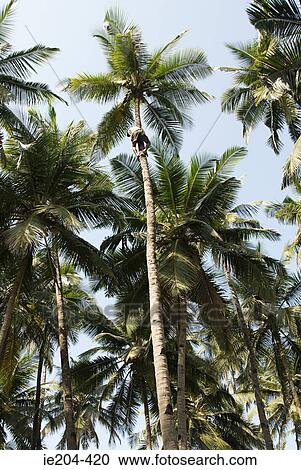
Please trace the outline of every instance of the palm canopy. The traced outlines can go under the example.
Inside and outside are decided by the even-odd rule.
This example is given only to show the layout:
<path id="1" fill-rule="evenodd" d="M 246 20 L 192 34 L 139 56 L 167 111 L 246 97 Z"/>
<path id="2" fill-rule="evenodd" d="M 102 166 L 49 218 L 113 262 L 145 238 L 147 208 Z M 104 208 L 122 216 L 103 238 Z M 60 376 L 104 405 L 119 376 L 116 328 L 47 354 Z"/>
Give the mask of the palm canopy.
<path id="1" fill-rule="evenodd" d="M 22 257 L 29 253 L 34 253 L 48 240 L 56 243 L 58 249 L 84 270 L 88 268 L 89 263 L 96 265 L 100 262 L 98 250 L 80 237 L 80 230 L 85 228 L 90 229 L 97 226 L 109 225 L 114 222 L 120 200 L 112 192 L 112 185 L 109 179 L 91 158 L 91 137 L 83 123 L 70 124 L 65 131 L 60 131 L 57 125 L 55 112 L 51 107 L 47 118 L 33 110 L 29 114 L 25 132 L 18 133 L 8 140 L 6 145 L 7 165 L 0 170 L 1 190 L 1 244 L 14 254 Z"/>
<path id="2" fill-rule="evenodd" d="M 225 67 L 221 68 L 234 73 L 234 85 L 224 93 L 222 100 L 222 109 L 228 112 L 236 113 L 237 117 L 243 124 L 243 134 L 246 138 L 252 130 L 262 121 L 269 130 L 271 135 L 267 141 L 277 155 L 282 148 L 281 135 L 286 126 L 295 145 L 285 165 L 282 186 L 287 187 L 300 173 L 300 115 L 301 97 L 300 78 L 299 74 L 301 50 L 300 51 L 301 13 L 300 5 L 293 0 L 284 1 L 278 0 L 254 0 L 247 9 L 251 23 L 261 32 L 257 40 L 247 44 L 229 45 L 230 49 L 240 62 L 240 66 L 236 68 Z"/>
<path id="3" fill-rule="evenodd" d="M 272 260 L 257 255 L 248 242 L 254 238 L 278 239 L 279 235 L 272 230 L 265 230 L 252 216 L 258 209 L 258 204 L 241 205 L 236 208 L 235 203 L 241 183 L 238 179 L 232 176 L 232 172 L 237 164 L 245 155 L 245 149 L 238 147 L 229 148 L 219 157 L 212 155 L 194 155 L 187 167 L 168 148 L 164 148 L 159 143 L 151 148 L 156 164 L 150 169 L 155 196 L 157 229 L 158 262 L 163 284 L 173 295 L 178 295 L 191 287 L 190 281 L 200 280 L 200 259 L 207 259 L 210 252 L 218 266 L 225 264 L 241 275 L 256 269 L 258 276 L 263 269 L 267 273 L 269 263 L 273 264 Z M 145 237 L 146 225 L 142 175 L 136 158 L 125 155 L 121 155 L 112 160 L 113 169 L 118 187 L 130 198 L 136 202 L 137 208 L 127 212 L 124 225 L 120 227 L 116 234 L 104 241 L 102 248 L 114 252 L 121 265 L 123 258 L 125 270 L 131 271 L 128 258 L 129 254 L 136 259 L 136 276 L 143 271 L 141 254 L 145 248 Z M 122 253 L 115 250 L 122 244 L 127 247 Z"/>
<path id="4" fill-rule="evenodd" d="M 150 169 L 155 196 L 157 229 L 157 257 L 165 318 L 175 322 L 171 307 L 178 297 L 184 296 L 188 301 L 200 306 L 199 312 L 201 321 L 213 329 L 219 341 L 223 342 L 227 340 L 224 327 L 226 320 L 223 272 L 225 266 L 239 276 L 244 276 L 250 280 L 256 278 L 266 285 L 278 266 L 276 261 L 261 254 L 253 245 L 252 240 L 259 239 L 275 240 L 279 238 L 279 234 L 272 230 L 265 229 L 253 218 L 260 206 L 259 202 L 234 206 L 241 182 L 231 174 L 236 165 L 245 156 L 245 149 L 238 147 L 227 149 L 222 156 L 210 155 L 195 155 L 187 166 L 173 152 L 159 145 L 152 147 L 155 162 Z M 114 234 L 103 241 L 100 249 L 105 252 L 106 260 L 112 267 L 112 273 L 102 273 L 97 286 L 105 287 L 107 294 L 116 296 L 118 304 L 145 308 L 145 315 L 148 315 L 147 299 L 145 295 L 148 286 L 145 265 L 145 255 L 146 226 L 142 176 L 137 159 L 133 156 L 121 155 L 112 160 L 112 164 L 116 182 L 120 190 L 137 204 L 125 213 L 125 218 Z M 208 315 L 213 305 L 218 318 L 213 318 Z"/>
<path id="5" fill-rule="evenodd" d="M 115 441 L 119 439 L 117 433 L 133 432 L 142 404 L 147 406 L 152 417 L 157 417 L 158 413 L 156 400 L 154 376 L 152 368 L 153 358 L 151 344 L 151 336 L 148 324 L 144 322 L 143 311 L 134 316 L 129 316 L 125 319 L 121 316 L 116 316 L 113 322 L 101 314 L 87 317 L 86 330 L 93 338 L 96 343 L 96 347 L 83 353 L 73 369 L 74 379 L 83 392 L 96 394 L 100 405 L 106 402 L 107 422 L 103 422 L 110 432 L 110 440 Z"/>
<path id="6" fill-rule="evenodd" d="M 51 48 L 38 44 L 28 49 L 19 51 L 13 51 L 9 42 L 9 36 L 11 31 L 15 8 L 17 1 L 11 0 L 0 10 L 0 125 L 7 130 L 10 131 L 17 125 L 23 124 L 14 113 L 9 106 L 10 104 L 23 105 L 21 104 L 32 105 L 55 98 L 61 99 L 52 92 L 46 84 L 28 81 L 29 76 L 36 71 L 36 67 L 44 63 L 54 55 L 59 49 L 55 48 Z"/>
<path id="7" fill-rule="evenodd" d="M 236 289 L 241 300 L 244 313 L 249 322 L 252 322 L 254 326 L 253 330 L 254 342 L 257 352 L 262 358 L 263 364 L 271 362 L 270 367 L 276 367 L 276 376 L 281 380 L 279 373 L 279 357 L 276 349 L 273 350 L 275 335 L 277 335 L 288 360 L 284 367 L 291 371 L 292 376 L 296 374 L 294 381 L 298 381 L 298 375 L 300 372 L 300 348 L 298 338 L 300 335 L 300 313 L 301 291 L 301 280 L 300 271 L 293 273 L 288 273 L 285 269 L 277 275 L 271 283 L 269 289 L 263 289 L 258 283 L 257 287 L 251 286 L 239 279 L 236 283 Z M 284 403 L 287 397 L 283 396 Z M 269 356 L 271 351 L 273 357 Z"/>
<path id="8" fill-rule="evenodd" d="M 276 154 L 282 149 L 281 133 L 286 125 L 293 141 L 297 140 L 300 134 L 301 125 L 300 120 L 300 81 L 299 77 L 300 59 L 300 44 L 283 45 L 279 43 L 277 39 L 269 36 L 263 36 L 260 41 L 254 41 L 248 44 L 234 45 L 229 46 L 234 55 L 240 61 L 240 68 L 224 68 L 229 71 L 234 72 L 234 86 L 227 90 L 222 97 L 222 110 L 236 114 L 237 118 L 243 123 L 243 136 L 248 137 L 249 133 L 262 121 L 271 133 L 268 142 Z"/>
<path id="9" fill-rule="evenodd" d="M 257 426 L 253 424 L 244 417 L 244 413 L 242 408 L 228 390 L 220 386 L 204 391 L 201 388 L 197 396 L 190 396 L 187 404 L 188 410 L 189 434 L 191 448 L 200 450 L 219 449 L 227 450 L 232 449 L 247 449 L 262 448 L 262 443 L 260 439 Z"/>
<path id="10" fill-rule="evenodd" d="M 96 75 L 82 74 L 68 80 L 66 84 L 66 90 L 79 100 L 91 100 L 105 104 L 113 101 L 114 105 L 110 111 L 105 114 L 98 128 L 98 143 L 102 151 L 106 154 L 126 136 L 129 127 L 134 124 L 134 112 L 137 101 L 143 106 L 145 123 L 165 142 L 178 149 L 182 140 L 182 129 L 191 125 L 191 118 L 186 112 L 190 105 L 204 103 L 209 99 L 209 95 L 195 87 L 194 82 L 207 76 L 211 71 L 206 59 L 204 52 L 199 49 L 187 49 L 174 52 L 173 50 L 185 33 L 185 31 L 179 34 L 162 47 L 152 53 L 148 52 L 147 47 L 137 26 L 128 22 L 120 11 L 111 9 L 106 12 L 105 19 L 105 29 L 95 35 L 105 53 L 109 69 L 108 73 L 101 73 Z"/>
<path id="11" fill-rule="evenodd" d="M 271 33 L 287 40 L 294 40 L 301 36 L 301 5 L 300 1 L 292 0 L 254 0 L 247 9 L 248 14 L 251 22 L 258 30 Z"/>
<path id="12" fill-rule="evenodd" d="M 14 448 L 29 449 L 30 447 L 31 424 L 33 408 L 33 404 L 30 392 L 30 383 L 34 377 L 35 365 L 32 360 L 32 355 L 27 354 L 23 351 L 16 353 L 16 362 L 8 381 L 3 369 L 0 372 L 0 449 Z M 11 440 L 9 443 L 7 437 L 10 436 Z"/>

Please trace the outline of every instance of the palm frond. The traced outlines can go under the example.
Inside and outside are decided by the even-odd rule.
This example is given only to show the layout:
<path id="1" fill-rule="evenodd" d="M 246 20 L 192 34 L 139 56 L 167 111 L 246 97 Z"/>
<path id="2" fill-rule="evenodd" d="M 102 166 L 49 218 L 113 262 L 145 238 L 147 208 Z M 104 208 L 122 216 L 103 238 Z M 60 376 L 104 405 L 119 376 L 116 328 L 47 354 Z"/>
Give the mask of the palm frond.
<path id="1" fill-rule="evenodd" d="M 128 130 L 134 122 L 133 112 L 130 103 L 125 100 L 115 105 L 110 111 L 105 114 L 101 122 L 98 127 L 97 144 L 105 155 L 117 144 L 126 136 Z"/>
<path id="2" fill-rule="evenodd" d="M 211 73 L 211 69 L 208 63 L 204 52 L 198 49 L 189 49 L 176 52 L 169 56 L 152 71 L 151 76 L 154 78 L 164 80 L 169 80 L 173 82 L 183 81 L 184 82 L 189 82 L 201 79 L 206 77 Z"/>
<path id="3" fill-rule="evenodd" d="M 21 79 L 27 78 L 31 72 L 36 72 L 35 66 L 42 64 L 45 62 L 60 50 L 56 48 L 49 48 L 39 44 L 29 49 L 21 51 L 13 52 L 9 54 L 4 57 L 0 58 L 0 74 L 12 75 Z"/>
<path id="4" fill-rule="evenodd" d="M 162 140 L 164 144 L 169 146 L 177 151 L 180 147 L 182 143 L 183 137 L 183 132 L 182 127 L 178 121 L 175 117 L 174 113 L 168 109 L 157 105 L 155 102 L 146 101 L 145 97 L 143 101 L 144 107 L 144 118 L 146 123 Z"/>
<path id="5" fill-rule="evenodd" d="M 9 34 L 10 34 L 12 27 L 12 20 L 14 16 L 15 12 L 16 0 L 10 0 L 6 5 L 1 8 L 0 15 L 0 41 L 3 42 L 7 42 Z"/>
<path id="6" fill-rule="evenodd" d="M 300 8 L 295 0 L 286 0 L 285 2 L 281 0 L 271 0 L 268 2 L 265 0 L 254 0 L 251 5 L 246 9 L 251 22 L 257 29 L 278 35 L 280 37 L 284 37 L 291 38 L 301 34 L 301 15 Z"/>
<path id="7" fill-rule="evenodd" d="M 93 75 L 85 74 L 81 74 L 67 81 L 65 85 L 65 90 L 71 93 L 76 99 L 81 100 L 94 100 L 101 103 L 105 103 L 109 101 L 117 98 L 121 90 L 121 85 L 115 82 L 112 74 L 103 74 Z"/>
<path id="8" fill-rule="evenodd" d="M 134 200 L 140 201 L 144 201 L 144 196 L 143 181 L 140 164 L 137 157 L 130 155 L 122 154 L 112 160 L 111 163 L 116 181 L 119 186 L 128 196 Z"/>
<path id="9" fill-rule="evenodd" d="M 30 82 L 23 81 L 23 80 L 16 77 L 2 74 L 0 77 L 0 82 L 2 86 L 8 93 L 8 97 L 9 101 L 13 101 L 17 104 L 22 104 L 26 103 L 30 105 L 34 105 L 41 102 L 49 100 L 57 99 L 61 101 L 65 101 L 49 89 L 48 85 L 42 83 Z"/>

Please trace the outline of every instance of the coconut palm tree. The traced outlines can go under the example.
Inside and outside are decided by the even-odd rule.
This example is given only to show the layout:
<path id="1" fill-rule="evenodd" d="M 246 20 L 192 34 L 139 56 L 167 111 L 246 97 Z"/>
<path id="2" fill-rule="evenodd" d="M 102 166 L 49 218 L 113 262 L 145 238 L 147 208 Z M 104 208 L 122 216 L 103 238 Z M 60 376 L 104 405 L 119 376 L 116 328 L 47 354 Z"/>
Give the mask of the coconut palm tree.
<path id="1" fill-rule="evenodd" d="M 243 336 L 245 345 L 248 351 L 250 367 L 250 374 L 255 396 L 256 405 L 260 424 L 265 444 L 266 450 L 273 450 L 274 446 L 269 424 L 265 404 L 262 397 L 261 386 L 259 376 L 259 368 L 256 356 L 255 348 L 253 343 L 252 332 L 245 317 L 239 298 L 235 288 L 235 284 L 232 277 L 229 272 L 225 270 L 226 277 L 231 294 L 233 304 Z"/>
<path id="2" fill-rule="evenodd" d="M 100 443 L 98 432 L 96 426 L 98 422 L 108 429 L 110 425 L 110 416 L 109 411 L 105 408 L 100 407 L 99 398 L 92 393 L 85 393 L 76 389 L 76 384 L 73 384 L 74 416 L 77 449 L 90 449 L 92 444 L 94 448 L 98 448 Z M 42 436 L 47 437 L 53 434 L 57 434 L 62 427 L 64 429 L 61 438 L 56 446 L 57 449 L 66 449 L 67 445 L 67 440 L 64 415 L 64 411 L 62 407 L 61 398 L 62 398 L 60 393 L 50 396 L 47 404 L 44 408 L 45 419 L 46 423 L 42 430 Z M 117 431 L 113 434 L 116 440 L 118 438 Z"/>
<path id="3" fill-rule="evenodd" d="M 225 302 L 208 264 L 210 257 L 216 267 L 223 267 L 223 263 L 240 276 L 252 275 L 264 282 L 264 272 L 268 276 L 269 267 L 276 266 L 273 261 L 260 255 L 244 242 L 252 238 L 267 238 L 271 240 L 279 238 L 277 233 L 262 228 L 252 217 L 256 210 L 256 204 L 234 206 L 234 201 L 240 185 L 239 181 L 231 176 L 231 172 L 245 154 L 244 148 L 229 148 L 221 157 L 197 155 L 192 158 L 187 168 L 176 155 L 158 144 L 151 149 L 157 163 L 151 169 L 156 208 L 157 232 L 157 256 L 163 303 L 175 304 L 171 315 L 178 332 L 178 380 L 177 412 L 178 422 L 179 448 L 186 448 L 187 438 L 185 403 L 185 351 L 187 312 L 186 301 L 192 301 L 202 306 L 202 320 L 207 322 L 222 342 L 226 342 L 227 332 L 224 327 L 226 319 L 224 315 Z M 127 212 L 124 220 L 116 233 L 103 242 L 102 248 L 109 257 L 108 262 L 115 267 L 114 279 L 104 278 L 103 283 L 109 295 L 116 295 L 121 304 L 144 304 L 147 281 L 144 268 L 146 231 L 145 214 L 145 203 L 143 197 L 143 183 L 137 160 L 133 157 L 122 155 L 112 161 L 116 182 L 123 194 L 136 202 L 136 208 Z M 231 345 L 232 338 L 228 338 L 228 345 Z M 215 315 L 211 316 L 214 308 Z"/>
<path id="4" fill-rule="evenodd" d="M 57 126 L 55 112 L 50 108 L 49 117 L 45 118 L 34 111 L 30 113 L 26 132 L 9 140 L 7 144 L 7 165 L 1 172 L 1 198 L 3 202 L 3 211 L 1 221 L 1 243 L 17 257 L 19 268 L 6 306 L 1 331 L 1 351 L 4 351 L 13 314 L 16 306 L 24 275 L 34 253 L 43 246 L 47 252 L 55 288 L 62 370 L 62 376 L 68 447 L 76 448 L 73 420 L 71 384 L 69 366 L 67 332 L 60 265 L 60 255 L 64 255 L 86 273 L 95 273 L 102 265 L 98 250 L 79 236 L 79 231 L 84 228 L 91 228 L 97 225 L 101 226 L 112 223 L 117 212 L 119 199 L 111 193 L 112 186 L 108 178 L 90 158 L 91 152 L 91 137 L 83 123 L 69 125 L 65 131 L 60 131 Z"/>
<path id="5" fill-rule="evenodd" d="M 186 403 L 187 413 L 188 445 L 189 449 L 205 450 L 222 449 L 262 449 L 262 442 L 258 432 L 258 427 L 251 424 L 250 419 L 246 419 L 243 408 L 236 396 L 232 395 L 221 382 L 218 365 L 212 362 L 211 358 L 205 358 L 199 350 L 197 354 L 192 346 L 195 340 L 192 335 L 188 342 L 187 367 L 188 373 Z M 145 449 L 145 433 L 140 432 L 132 436 L 131 441 L 133 446 Z M 177 356 L 174 345 L 170 344 L 170 353 L 169 362 L 171 371 L 176 375 L 177 367 Z M 159 447 L 159 435 L 157 421 L 154 421 L 151 430 L 155 447 Z"/>
<path id="6" fill-rule="evenodd" d="M 48 261 L 47 252 L 39 252 L 34 267 L 36 274 L 36 283 L 32 285 L 29 300 L 23 308 L 23 319 L 22 324 L 24 331 L 24 335 L 28 337 L 28 341 L 37 349 L 38 364 L 36 376 L 35 399 L 31 445 L 32 450 L 42 448 L 42 435 L 41 428 L 44 409 L 43 409 L 45 386 L 45 375 L 52 366 L 53 358 L 59 339 L 59 333 L 56 316 L 56 303 L 54 293 L 54 285 L 51 270 Z M 61 272 L 65 315 L 67 319 L 68 340 L 74 343 L 78 341 L 78 335 L 81 330 L 81 319 L 84 314 L 91 314 L 96 307 L 94 300 L 88 292 L 81 286 L 81 278 L 75 271 L 74 266 L 61 263 L 60 268 Z M 54 410 L 48 408 L 47 413 L 53 418 Z M 63 410 L 61 410 L 61 422 L 63 425 Z M 59 406 L 56 400 L 55 409 Z M 57 397 L 62 397 L 60 392 Z"/>
<path id="7" fill-rule="evenodd" d="M 290 275 L 284 271 L 276 276 L 269 289 L 262 289 L 260 285 L 255 288 L 239 282 L 239 292 L 243 299 L 242 304 L 245 317 L 249 319 L 253 325 L 254 348 L 258 357 L 266 357 L 269 363 L 272 350 L 275 374 L 280 385 L 282 414 L 287 423 L 291 419 L 294 423 L 297 447 L 300 448 L 300 418 L 301 414 L 300 397 L 298 383 L 298 359 L 299 354 L 298 341 L 300 322 L 299 318 L 300 304 L 300 274 Z"/>
<path id="8" fill-rule="evenodd" d="M 10 371 L 9 380 L 7 373 L 4 369 L 0 369 L 0 449 L 11 448 L 26 449 L 30 449 L 31 423 L 33 407 L 32 395 L 30 392 L 32 378 L 33 379 L 36 365 L 33 360 L 32 355 L 25 352 L 18 351 L 15 356 L 15 362 L 14 366 Z M 8 441 L 9 436 L 11 440 Z"/>
<path id="9" fill-rule="evenodd" d="M 107 402 L 106 408 L 107 412 L 110 436 L 110 440 L 115 441 L 118 436 L 117 431 L 122 434 L 126 432 L 132 434 L 142 405 L 145 419 L 146 448 L 152 449 L 151 421 L 158 413 L 155 390 L 155 379 L 152 366 L 153 359 L 151 343 L 150 328 L 144 311 L 141 309 L 134 315 L 125 316 L 118 314 L 114 320 L 109 320 L 100 312 L 92 317 L 88 315 L 85 329 L 97 343 L 96 347 L 82 354 L 78 363 L 74 366 L 73 373 L 79 387 L 86 392 L 94 393 L 98 398 L 100 404 Z"/>
<path id="10" fill-rule="evenodd" d="M 154 52 L 149 53 L 137 26 L 127 21 L 119 10 L 108 10 L 105 16 L 105 30 L 96 35 L 106 55 L 109 68 L 109 73 L 95 75 L 83 74 L 68 80 L 66 89 L 77 98 L 91 100 L 102 103 L 115 102 L 113 108 L 105 114 L 98 128 L 98 144 L 104 153 L 108 153 L 110 149 L 125 137 L 130 126 L 134 124 L 138 130 L 142 128 L 142 109 L 145 123 L 166 143 L 178 150 L 182 140 L 182 129 L 192 124 L 186 112 L 189 106 L 207 101 L 209 96 L 194 85 L 194 81 L 206 76 L 211 72 L 204 54 L 200 49 L 183 50 L 172 53 L 172 48 L 176 46 L 184 33 L 178 35 L 165 45 Z M 154 352 L 154 364 L 159 402 L 160 422 L 165 449 L 177 449 L 177 442 L 171 400 L 171 396 L 166 355 L 164 353 L 164 333 L 162 317 L 158 271 L 156 261 L 156 241 L 154 200 L 146 151 L 138 155 L 143 177 L 144 193 L 147 210 L 147 264 L 149 284 L 150 319 L 152 327 L 152 337 Z"/>
<path id="11" fill-rule="evenodd" d="M 207 393 L 201 393 L 197 396 L 191 396 L 188 401 L 189 431 L 189 437 L 191 444 L 191 448 L 200 450 L 219 449 L 262 449 L 262 443 L 258 434 L 258 429 L 243 417 L 243 408 L 236 402 L 234 398 L 227 390 L 220 386 L 207 391 Z"/>

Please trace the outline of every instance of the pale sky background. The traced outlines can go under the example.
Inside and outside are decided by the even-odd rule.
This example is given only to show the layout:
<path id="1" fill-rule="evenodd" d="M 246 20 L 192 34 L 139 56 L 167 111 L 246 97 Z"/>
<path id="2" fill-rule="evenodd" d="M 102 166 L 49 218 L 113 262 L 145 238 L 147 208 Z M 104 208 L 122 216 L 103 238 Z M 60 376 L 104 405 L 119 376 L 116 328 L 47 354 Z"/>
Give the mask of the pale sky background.
<path id="1" fill-rule="evenodd" d="M 117 5 L 125 11 L 128 17 L 140 25 L 146 41 L 152 50 L 185 29 L 190 31 L 182 41 L 181 47 L 198 47 L 206 52 L 209 62 L 212 66 L 237 65 L 229 50 L 225 47 L 226 43 L 244 42 L 256 37 L 256 30 L 249 24 L 245 9 L 250 1 L 244 0 L 155 0 L 151 1 L 139 0 L 121 0 L 117 2 L 98 0 L 19 0 L 15 29 L 11 40 L 16 50 L 33 46 L 34 40 L 47 46 L 58 47 L 62 51 L 47 65 L 43 66 L 33 79 L 47 82 L 56 92 L 59 80 L 69 77 L 81 72 L 94 73 L 106 71 L 104 56 L 93 34 L 102 27 L 105 9 Z M 268 200 L 281 201 L 285 195 L 280 189 L 282 166 L 292 147 L 290 140 L 286 138 L 282 154 L 276 157 L 266 144 L 268 131 L 261 125 L 251 136 L 248 145 L 248 157 L 239 165 L 237 176 L 243 176 L 244 184 L 240 194 L 240 201 Z M 200 88 L 215 96 L 215 100 L 194 110 L 195 125 L 192 131 L 186 133 L 181 155 L 185 161 L 198 147 L 220 113 L 220 95 L 231 83 L 231 74 L 217 72 L 199 84 Z M 245 144 L 241 135 L 241 124 L 235 120 L 235 116 L 223 114 L 200 150 L 221 154 L 228 146 Z M 63 126 L 72 120 L 77 121 L 84 118 L 89 126 L 94 129 L 104 113 L 105 108 L 95 104 L 82 103 L 66 106 L 59 103 L 56 106 L 59 123 Z M 293 228 L 280 226 L 275 222 L 262 216 L 261 219 L 266 226 L 277 228 L 283 235 L 281 243 L 268 244 L 269 252 L 272 256 L 280 257 L 283 245 L 291 239 L 294 232 Z M 87 234 L 88 240 L 98 247 L 103 237 L 103 232 Z M 72 354 L 75 355 L 91 346 L 84 337 Z M 121 147 L 122 151 L 129 151 L 129 141 L 125 141 Z M 99 294 L 98 299 L 103 306 L 106 301 L 103 296 Z"/>

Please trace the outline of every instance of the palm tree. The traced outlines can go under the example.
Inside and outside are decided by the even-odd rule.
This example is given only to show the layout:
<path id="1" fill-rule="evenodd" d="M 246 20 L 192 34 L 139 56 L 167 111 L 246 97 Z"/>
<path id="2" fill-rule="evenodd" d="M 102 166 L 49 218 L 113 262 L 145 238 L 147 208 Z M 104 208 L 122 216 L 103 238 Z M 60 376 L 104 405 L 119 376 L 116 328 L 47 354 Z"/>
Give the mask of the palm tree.
<path id="1" fill-rule="evenodd" d="M 115 100 L 113 108 L 105 114 L 98 128 L 98 144 L 104 153 L 108 153 L 110 149 L 125 137 L 129 127 L 134 124 L 140 129 L 142 128 L 141 110 L 143 109 L 145 123 L 166 143 L 178 150 L 182 140 L 182 128 L 191 124 L 191 119 L 185 112 L 190 105 L 203 103 L 208 100 L 208 95 L 195 87 L 193 82 L 208 75 L 210 70 L 203 52 L 197 49 L 186 50 L 172 53 L 172 49 L 182 37 L 184 33 L 178 35 L 164 46 L 150 54 L 142 40 L 141 33 L 136 25 L 128 23 L 119 10 L 108 10 L 105 17 L 105 30 L 96 35 L 106 55 L 110 71 L 96 76 L 84 74 L 68 80 L 66 89 L 76 97 L 105 103 Z M 167 361 L 164 351 L 164 331 L 162 319 L 159 278 L 156 260 L 156 242 L 154 198 L 146 152 L 142 152 L 139 157 L 143 179 L 145 204 L 147 209 L 147 265 L 149 284 L 150 317 L 154 355 L 154 363 L 159 403 L 160 422 L 164 449 L 177 449 L 177 442 L 173 416 Z M 122 95 L 121 101 L 115 101 Z"/>
<path id="2" fill-rule="evenodd" d="M 8 370 L 1 369 L 0 374 L 0 449 L 13 447 L 21 449 L 30 449 L 30 443 L 31 429 L 30 425 L 32 417 L 33 405 L 32 395 L 30 392 L 30 384 L 34 376 L 35 368 L 35 364 L 32 359 L 32 354 L 18 351 L 15 356 L 15 362 L 14 366 L 10 371 L 9 379 L 7 374 Z M 11 441 L 7 442 L 7 436 L 11 436 Z"/>
<path id="3" fill-rule="evenodd" d="M 48 120 L 32 110 L 29 116 L 26 134 L 9 140 L 7 146 L 7 165 L 1 172 L 1 195 L 4 210 L 1 219 L 1 243 L 9 249 L 17 258 L 21 275 L 17 274 L 6 308 L 1 330 L 1 350 L 4 351 L 11 321 L 21 287 L 23 276 L 28 267 L 29 261 L 38 248 L 44 247 L 47 251 L 55 288 L 57 315 L 59 326 L 59 339 L 62 369 L 62 381 L 64 393 L 64 404 L 67 432 L 68 448 L 76 448 L 72 404 L 71 381 L 69 367 L 67 332 L 60 267 L 60 254 L 67 257 L 86 273 L 94 273 L 103 266 L 97 249 L 77 235 L 81 229 L 111 224 L 115 220 L 119 200 L 111 192 L 112 186 L 108 178 L 97 166 L 96 162 L 90 160 L 91 148 L 91 136 L 82 123 L 69 125 L 67 129 L 61 132 L 57 126 L 55 112 L 50 108 Z"/>
<path id="4" fill-rule="evenodd" d="M 259 376 L 259 369 L 256 358 L 256 352 L 253 344 L 252 333 L 245 318 L 243 310 L 238 296 L 235 287 L 232 277 L 229 272 L 226 271 L 226 277 L 230 290 L 235 311 L 236 311 L 243 336 L 245 345 L 247 348 L 249 354 L 250 370 L 251 379 L 254 390 L 255 397 L 258 415 L 263 436 L 265 443 L 266 450 L 273 450 L 274 448 L 273 441 L 267 416 L 265 404 L 262 398 Z"/>
<path id="5" fill-rule="evenodd" d="M 202 450 L 223 449 L 243 449 L 262 448 L 262 442 L 258 432 L 258 427 L 245 417 L 243 408 L 236 396 L 232 395 L 221 382 L 221 375 L 217 365 L 211 358 L 205 357 L 200 350 L 196 353 L 195 349 L 196 341 L 196 336 L 192 334 L 188 337 L 187 360 L 187 386 L 186 403 L 187 413 L 188 447 L 192 449 Z M 173 340 L 168 345 L 170 370 L 176 375 L 177 371 L 177 354 L 174 347 Z M 144 433 L 132 436 L 131 442 L 135 445 L 139 444 L 144 450 Z M 154 421 L 152 427 L 154 445 L 159 446 L 157 421 Z"/>
<path id="6" fill-rule="evenodd" d="M 282 398 L 281 406 L 285 421 L 293 420 L 295 429 L 297 447 L 300 448 L 300 423 L 301 410 L 298 382 L 298 359 L 299 351 L 297 338 L 299 325 L 298 312 L 300 308 L 300 274 L 290 275 L 284 271 L 276 276 L 268 289 L 258 285 L 256 289 L 248 284 L 244 286 L 243 282 L 239 282 L 239 291 L 242 295 L 244 313 L 253 323 L 254 347 L 258 356 L 269 358 L 272 350 L 274 369 L 279 382 Z"/>
<path id="7" fill-rule="evenodd" d="M 242 407 L 236 402 L 234 398 L 226 389 L 221 386 L 214 386 L 205 393 L 201 393 L 197 396 L 191 396 L 188 401 L 189 431 L 189 437 L 191 444 L 191 448 L 200 450 L 219 449 L 227 450 L 232 449 L 262 449 L 262 444 L 258 435 L 258 429 L 244 418 Z"/>
<path id="8" fill-rule="evenodd" d="M 35 71 L 35 67 L 46 62 L 60 49 L 46 47 L 39 44 L 27 50 L 16 51 L 12 51 L 12 47 L 9 42 L 9 38 L 12 27 L 12 22 L 17 2 L 16 0 L 11 0 L 6 5 L 1 8 L 0 15 L 0 86 L 1 90 L 0 95 L 0 127 L 10 132 L 16 127 L 22 127 L 22 122 L 11 108 L 11 105 L 33 105 L 50 100 L 54 98 L 60 99 L 58 96 L 51 92 L 46 84 L 32 82 L 27 80 L 31 74 Z M 3 134 L 0 132 L 0 152 L 3 157 Z"/>
<path id="9" fill-rule="evenodd" d="M 151 418 L 157 418 L 157 405 L 155 391 L 155 380 L 152 368 L 153 358 L 151 344 L 150 330 L 145 312 L 141 309 L 134 315 L 123 316 L 119 314 L 113 321 L 109 320 L 100 312 L 92 317 L 89 313 L 85 327 L 87 332 L 92 335 L 97 344 L 93 349 L 82 354 L 79 361 L 75 366 L 73 371 L 78 387 L 86 392 L 92 392 L 97 396 L 100 404 L 108 402 L 106 407 L 108 419 L 107 424 L 110 434 L 110 440 L 116 441 L 117 431 L 132 434 L 142 404 L 145 422 L 146 448 L 152 449 L 153 439 L 151 429 Z"/>
<path id="10" fill-rule="evenodd" d="M 187 448 L 187 434 L 185 405 L 185 350 L 187 315 L 187 301 L 193 301 L 201 306 L 202 321 L 207 322 L 222 342 L 226 342 L 227 332 L 223 326 L 227 320 L 224 315 L 225 301 L 208 265 L 209 257 L 213 257 L 213 264 L 220 267 L 227 266 L 240 276 L 252 274 L 263 281 L 265 272 L 267 276 L 270 267 L 275 267 L 276 263 L 258 253 L 244 242 L 252 238 L 278 239 L 278 234 L 270 230 L 263 229 L 250 215 L 256 211 L 257 206 L 253 204 L 234 207 L 234 201 L 240 185 L 239 181 L 231 176 L 232 170 L 245 154 L 245 149 L 235 147 L 227 150 L 221 157 L 196 155 L 192 158 L 187 168 L 177 156 L 167 149 L 159 145 L 151 147 L 157 164 L 151 168 L 152 181 L 155 197 L 157 228 L 157 254 L 163 304 L 175 304 L 171 316 L 178 332 L 178 384 L 177 407 L 179 444 L 180 448 Z M 121 304 L 144 304 L 147 285 L 146 275 L 144 267 L 146 230 L 145 205 L 143 194 L 143 182 L 139 169 L 139 164 L 134 157 L 122 155 L 112 161 L 116 182 L 123 194 L 130 199 L 136 201 L 136 207 L 125 212 L 125 219 L 115 234 L 104 241 L 101 248 L 109 255 L 108 262 L 115 267 L 113 279 L 104 277 L 103 283 L 109 295 L 116 295 Z M 212 318 L 213 309 L 216 317 Z M 228 338 L 229 347 L 232 341 Z"/>
<path id="11" fill-rule="evenodd" d="M 33 343 L 37 350 L 38 364 L 36 376 L 35 399 L 35 405 L 33 419 L 31 447 L 32 450 L 42 448 L 41 428 L 43 415 L 43 407 L 45 387 L 45 374 L 53 360 L 53 356 L 59 340 L 59 333 L 56 318 L 56 305 L 52 275 L 47 256 L 47 252 L 40 251 L 34 262 L 34 268 L 36 272 L 36 282 L 32 286 L 29 300 L 23 308 L 23 313 L 22 326 L 30 344 Z M 74 266 L 67 264 L 61 264 L 62 292 L 63 297 L 65 314 L 68 320 L 68 340 L 74 342 L 78 341 L 78 333 L 81 328 L 81 317 L 88 312 L 92 312 L 95 307 L 94 301 L 89 293 L 81 287 L 81 279 L 75 271 Z M 62 425 L 64 421 L 63 418 L 64 413 L 62 411 Z M 61 398 L 61 393 L 57 395 Z M 52 413 L 51 409 L 48 413 Z"/>
<path id="12" fill-rule="evenodd" d="M 73 384 L 74 418 L 75 423 L 76 443 L 77 449 L 90 449 L 92 444 L 94 449 L 99 447 L 100 441 L 97 431 L 96 424 L 100 423 L 109 429 L 110 417 L 108 409 L 100 407 L 99 398 L 92 393 L 87 393 L 77 390 L 76 384 Z M 61 438 L 56 446 L 57 449 L 66 449 L 67 443 L 67 439 L 65 426 L 64 411 L 61 404 L 61 394 L 57 393 L 49 398 L 48 402 L 44 409 L 46 423 L 42 430 L 42 434 L 45 438 L 52 434 L 57 434 L 62 427 L 64 428 Z M 117 438 L 117 432 L 115 437 Z"/>

